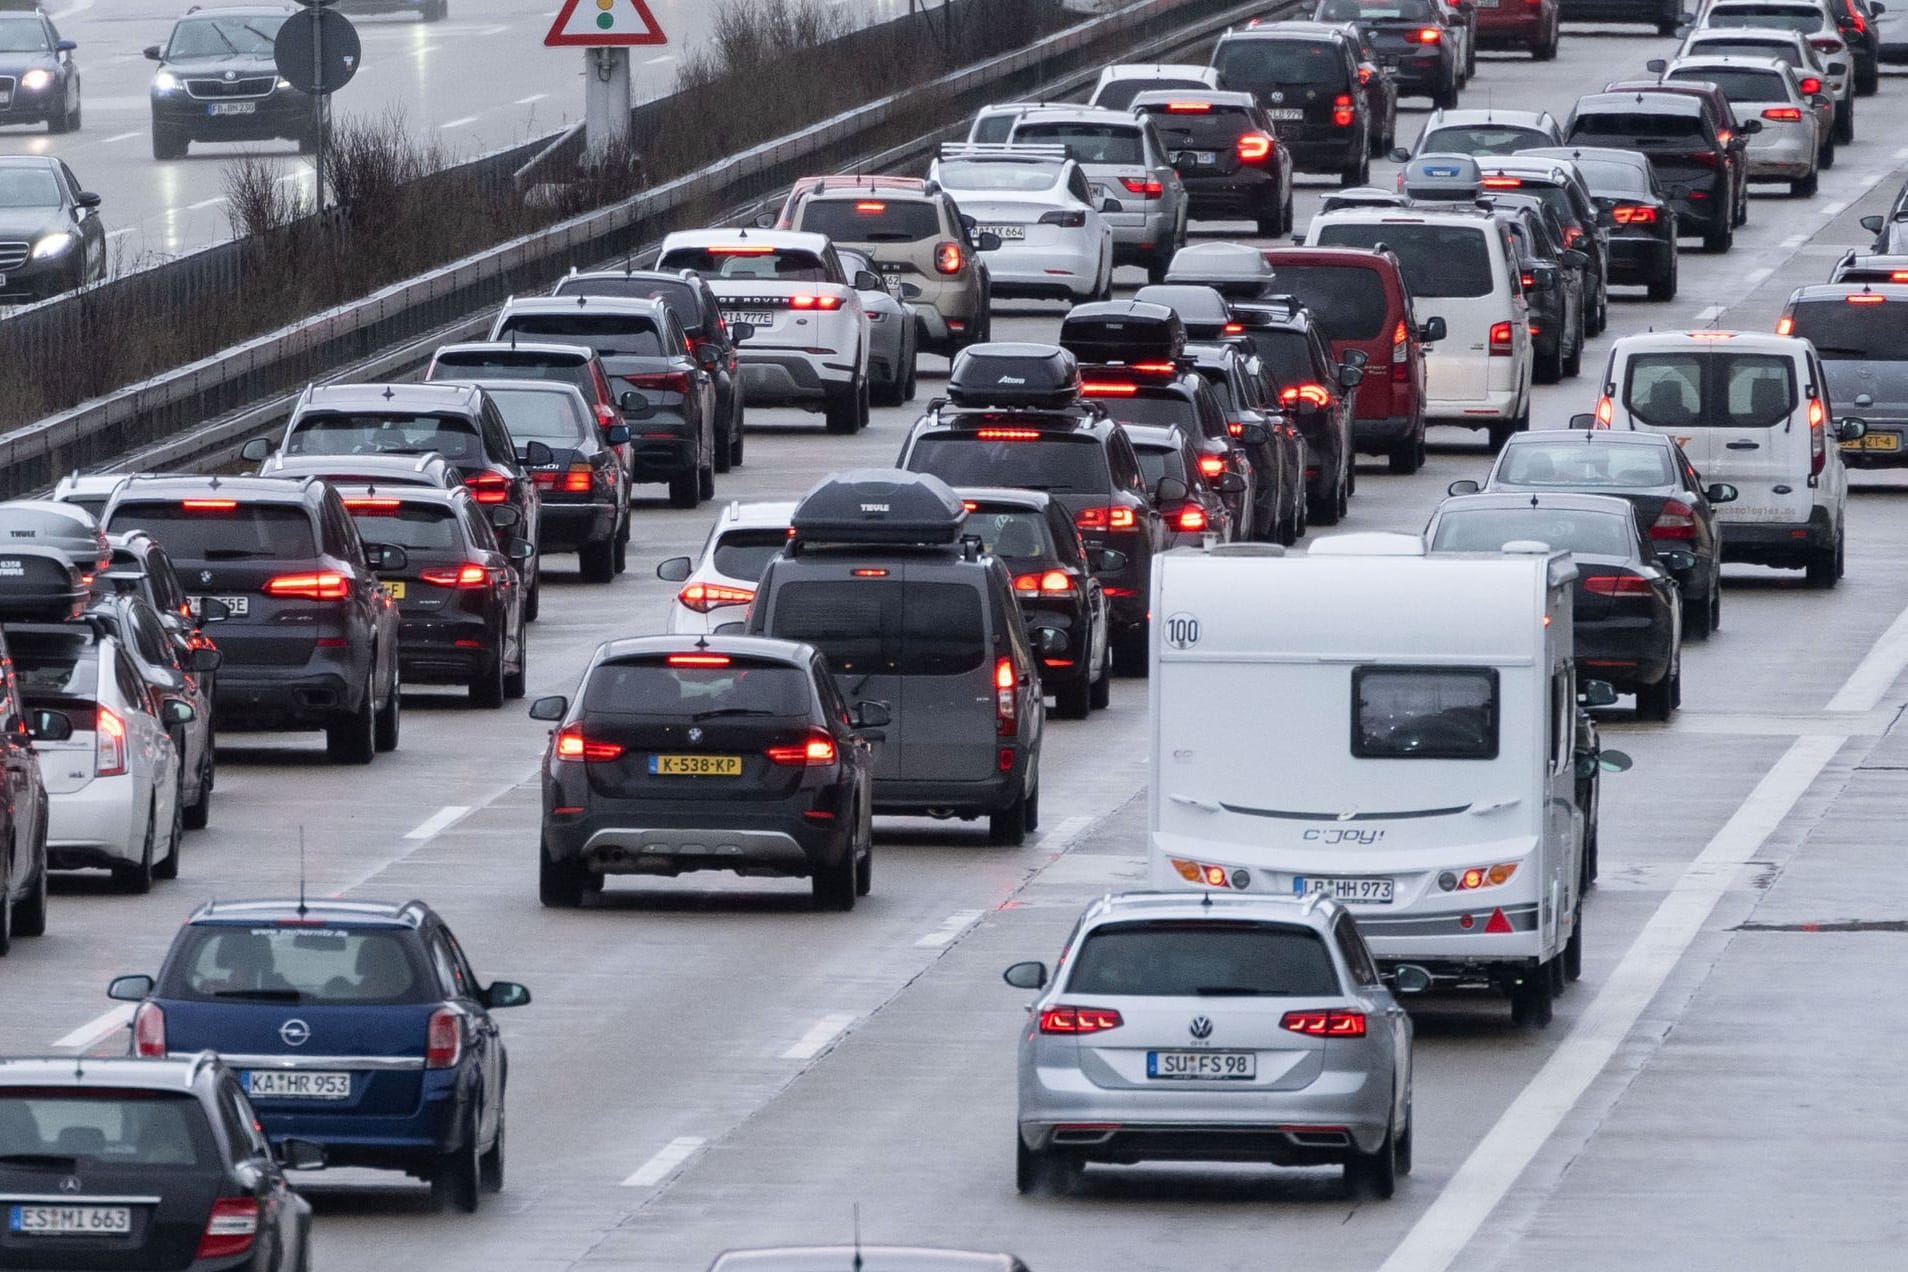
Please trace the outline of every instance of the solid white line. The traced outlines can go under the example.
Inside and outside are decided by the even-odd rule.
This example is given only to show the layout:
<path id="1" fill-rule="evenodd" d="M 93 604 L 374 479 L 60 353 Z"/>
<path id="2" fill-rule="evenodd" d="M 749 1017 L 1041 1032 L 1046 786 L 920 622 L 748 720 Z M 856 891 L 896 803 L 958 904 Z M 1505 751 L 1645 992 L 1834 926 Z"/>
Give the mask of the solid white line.
<path id="1" fill-rule="evenodd" d="M 942 922 L 938 928 L 917 940 L 914 945 L 919 948 L 935 948 L 945 946 L 953 941 L 982 916 L 983 911 L 969 910 L 954 913 Z"/>
<path id="2" fill-rule="evenodd" d="M 673 54 L 665 54 L 645 60 L 644 65 L 653 65 L 676 60 L 677 55 Z"/>
<path id="3" fill-rule="evenodd" d="M 1829 702 L 1825 710 L 1833 712 L 1867 712 L 1878 706 L 1882 697 L 1908 665 L 1908 609 L 1904 611 L 1875 643 Z"/>
<path id="4" fill-rule="evenodd" d="M 405 840 L 424 840 L 432 838 L 471 811 L 468 806 L 446 806 L 404 836 Z"/>
<path id="5" fill-rule="evenodd" d="M 1823 205 L 1817 210 L 1826 217 L 1831 219 L 1849 206 L 1849 201 L 1844 199 L 1832 201 Z"/>
<path id="6" fill-rule="evenodd" d="M 836 1013 L 822 1017 L 799 1041 L 780 1054 L 782 1059 L 793 1060 L 809 1060 L 824 1050 L 857 1018 L 851 1013 Z"/>
<path id="7" fill-rule="evenodd" d="M 53 1042 L 52 1047 L 57 1050 L 85 1050 L 111 1034 L 128 1026 L 135 1005 L 127 1003 L 115 1006 Z"/>
<path id="8" fill-rule="evenodd" d="M 546 93 L 536 93 L 517 100 L 514 104 L 523 105 L 528 105 L 547 98 L 550 95 Z"/>
<path id="9" fill-rule="evenodd" d="M 1807 241 L 1811 236 L 1806 233 L 1797 233 L 1782 240 L 1781 247 L 1791 249 L 1798 247 Z"/>
<path id="10" fill-rule="evenodd" d="M 674 1172 L 703 1146 L 705 1139 L 698 1137 L 679 1137 L 669 1142 L 636 1171 L 622 1181 L 622 1187 L 649 1187 L 661 1182 Z"/>
<path id="11" fill-rule="evenodd" d="M 1749 271 L 1743 276 L 1744 281 L 1754 286 L 1767 279 L 1773 271 L 1770 267 L 1760 267 Z"/>
<path id="12" fill-rule="evenodd" d="M 468 125 L 477 121 L 479 117 L 475 116 L 468 116 L 445 122 L 439 126 L 440 130 L 450 130 Z"/>
<path id="13" fill-rule="evenodd" d="M 111 136 L 103 139 L 103 144 L 111 144 L 139 138 L 147 135 L 141 131 L 132 131 Z"/>

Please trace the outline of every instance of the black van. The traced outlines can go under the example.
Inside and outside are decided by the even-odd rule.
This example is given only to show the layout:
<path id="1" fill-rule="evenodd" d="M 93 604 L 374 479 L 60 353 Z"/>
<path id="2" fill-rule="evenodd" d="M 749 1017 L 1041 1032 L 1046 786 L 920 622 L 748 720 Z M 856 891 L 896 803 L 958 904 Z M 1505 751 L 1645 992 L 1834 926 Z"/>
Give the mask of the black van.
<path id="1" fill-rule="evenodd" d="M 1345 187 L 1369 185 L 1370 143 L 1367 100 L 1359 78 L 1357 56 L 1346 34 L 1311 22 L 1295 28 L 1276 22 L 1223 34 L 1213 51 L 1211 65 L 1218 73 L 1220 89 L 1253 94 L 1276 130 L 1276 139 L 1291 151 L 1295 171 L 1337 174 Z"/>
<path id="2" fill-rule="evenodd" d="M 874 739 L 873 806 L 876 813 L 988 819 L 992 841 L 1018 845 L 1038 824 L 1039 764 L 1045 714 L 1039 667 L 1006 566 L 966 532 L 964 502 L 936 477 L 883 469 L 863 469 L 832 475 L 810 490 L 793 513 L 789 544 L 763 571 L 745 633 L 804 642 L 824 652 L 847 699 L 886 703 L 891 721 Z"/>

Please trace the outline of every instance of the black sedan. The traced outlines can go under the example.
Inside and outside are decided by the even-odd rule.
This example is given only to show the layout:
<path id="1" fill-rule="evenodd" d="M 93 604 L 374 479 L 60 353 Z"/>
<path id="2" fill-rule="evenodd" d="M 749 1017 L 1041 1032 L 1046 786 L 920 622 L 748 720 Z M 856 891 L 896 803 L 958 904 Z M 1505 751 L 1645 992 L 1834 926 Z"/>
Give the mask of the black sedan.
<path id="1" fill-rule="evenodd" d="M 50 134 L 67 133 L 79 129 L 82 116 L 81 73 L 72 55 L 78 45 L 60 37 L 52 19 L 39 9 L 0 13 L 0 126 L 45 123 Z"/>
<path id="2" fill-rule="evenodd" d="M 34 300 L 49 297 L 104 277 L 107 257 L 105 233 L 98 214 L 100 195 L 83 190 L 65 162 L 47 155 L 0 155 L 0 298 Z"/>
<path id="3" fill-rule="evenodd" d="M 986 550 L 1001 559 L 1013 576 L 1015 595 L 1040 661 L 1042 689 L 1054 697 L 1058 716 L 1079 720 L 1110 702 L 1111 667 L 1107 602 L 1101 581 L 1094 575 L 1092 561 L 1070 514 L 1046 492 L 978 486 L 957 491 L 968 510 L 966 533 L 979 535 Z"/>
<path id="4" fill-rule="evenodd" d="M 166 45 L 147 46 L 144 57 L 158 64 L 150 86 L 152 156 L 160 161 L 183 158 L 192 142 L 295 140 L 301 153 L 315 152 L 319 131 L 312 98 L 278 76 L 273 47 L 279 28 L 296 9 L 290 5 L 260 5 L 193 9 L 175 23 Z"/>
<path id="5" fill-rule="evenodd" d="M 1637 151 L 1587 146 L 1570 146 L 1519 151 L 1519 157 L 1568 159 L 1576 166 L 1599 209 L 1599 219 L 1608 218 L 1608 284 L 1645 286 L 1652 301 L 1674 300 L 1678 289 L 1677 239 L 1680 232 L 1670 190 L 1660 179 L 1650 161 Z"/>
<path id="6" fill-rule="evenodd" d="M 1578 663 L 1584 674 L 1636 695 L 1639 717 L 1665 721 L 1680 702 L 1681 596 L 1671 571 L 1692 564 L 1686 551 L 1672 548 L 1659 553 L 1641 533 L 1628 501 L 1603 495 L 1478 494 L 1448 498 L 1439 505 L 1425 531 L 1431 551 L 1496 553 L 1510 542 L 1534 540 L 1571 553 L 1578 571 L 1573 598 L 1573 634 Z"/>
<path id="7" fill-rule="evenodd" d="M 1680 549 L 1692 556 L 1688 568 L 1675 571 L 1684 599 L 1686 635 L 1703 640 L 1721 623 L 1721 529 L 1712 505 L 1734 501 L 1737 488 L 1723 483 L 1704 484 L 1674 438 L 1662 434 L 1605 430 L 1562 432 L 1546 430 L 1512 436 L 1481 487 L 1484 492 L 1581 493 L 1622 497 L 1631 503 L 1642 532 L 1660 549 Z M 1450 495 L 1478 493 L 1477 482 L 1453 482 Z"/>
<path id="8" fill-rule="evenodd" d="M 824 656 L 808 644 L 755 637 L 701 638 L 658 636 L 613 640 L 597 647 L 573 700 L 557 695 L 536 700 L 530 716 L 557 724 L 545 754 L 539 888 L 545 906 L 574 907 L 611 874 L 677 875 L 697 870 L 728 870 L 748 875 L 809 877 L 819 907 L 847 911 L 870 889 L 872 874 L 872 745 L 860 730 L 882 728 L 890 717 L 884 703 L 846 703 Z"/>
<path id="9" fill-rule="evenodd" d="M 397 605 L 399 617 L 398 662 L 404 681 L 467 685 L 474 706 L 499 709 L 507 698 L 523 697 L 527 669 L 526 615 L 527 593 L 519 568 L 532 549 L 523 539 L 511 540 L 508 553 L 488 528 L 513 526 L 522 514 L 505 503 L 482 509 L 466 489 L 438 490 L 422 487 L 341 486 L 338 490 L 364 541 L 402 546 L 408 561 L 403 569 L 380 572 L 383 585 Z"/>

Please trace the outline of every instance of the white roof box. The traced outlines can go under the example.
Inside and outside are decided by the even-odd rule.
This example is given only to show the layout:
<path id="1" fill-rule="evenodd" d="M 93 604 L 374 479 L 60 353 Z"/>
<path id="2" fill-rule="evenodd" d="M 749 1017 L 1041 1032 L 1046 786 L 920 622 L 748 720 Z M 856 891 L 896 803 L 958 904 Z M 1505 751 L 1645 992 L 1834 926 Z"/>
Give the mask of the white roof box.
<path id="1" fill-rule="evenodd" d="M 1392 532 L 1359 532 L 1322 538 L 1309 545 L 1308 555 L 1346 557 L 1409 557 L 1426 555 L 1426 545 L 1421 535 Z"/>

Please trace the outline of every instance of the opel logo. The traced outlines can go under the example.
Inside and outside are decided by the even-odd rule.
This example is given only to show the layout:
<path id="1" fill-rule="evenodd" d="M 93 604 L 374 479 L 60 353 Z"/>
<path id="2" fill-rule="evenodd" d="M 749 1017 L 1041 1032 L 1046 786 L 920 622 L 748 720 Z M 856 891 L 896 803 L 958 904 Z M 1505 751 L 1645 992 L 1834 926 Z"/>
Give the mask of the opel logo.
<path id="1" fill-rule="evenodd" d="M 688 740 L 693 743 L 701 743 L 705 732 L 699 727 L 691 727 L 687 733 Z"/>
<path id="2" fill-rule="evenodd" d="M 61 1180 L 58 1186 L 61 1192 L 67 1194 L 78 1194 L 82 1188 L 82 1184 L 77 1176 L 67 1176 Z"/>
<path id="3" fill-rule="evenodd" d="M 295 1047 L 304 1045 L 310 1038 L 310 1030 L 308 1024 L 301 1019 L 294 1018 L 286 1021 L 279 1027 L 278 1034 L 286 1045 Z"/>
<path id="4" fill-rule="evenodd" d="M 1202 1040 L 1209 1038 L 1213 1031 L 1213 1025 L 1209 1018 L 1203 1015 L 1195 1017 L 1190 1023 L 1189 1032 L 1193 1039 Z"/>

